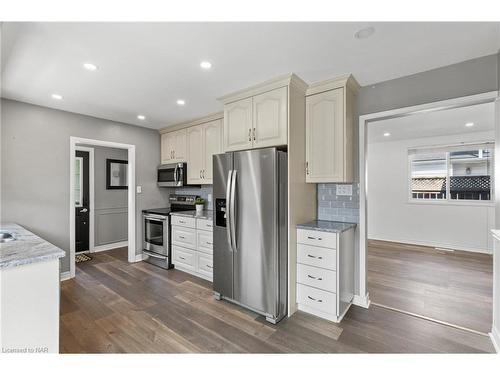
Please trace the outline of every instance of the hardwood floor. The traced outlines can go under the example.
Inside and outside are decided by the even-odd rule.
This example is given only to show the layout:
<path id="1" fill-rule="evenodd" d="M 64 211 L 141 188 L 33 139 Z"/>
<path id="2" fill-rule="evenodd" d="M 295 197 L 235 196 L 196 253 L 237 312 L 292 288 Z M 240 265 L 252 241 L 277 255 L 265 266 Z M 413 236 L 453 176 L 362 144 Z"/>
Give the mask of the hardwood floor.
<path id="1" fill-rule="evenodd" d="M 492 300 L 493 268 L 491 255 L 459 251 L 452 252 L 440 251 L 426 247 L 371 240 L 368 245 L 368 265 L 367 286 L 371 302 L 377 303 L 485 333 L 490 332 L 492 323 Z"/>
<path id="2" fill-rule="evenodd" d="M 465 353 L 494 352 L 489 338 L 377 307 L 366 309 L 353 306 L 341 323 L 336 324 L 299 312 L 275 326 L 268 323 L 262 317 L 227 302 L 213 300 L 211 283 L 175 270 L 164 270 L 143 262 L 127 264 L 127 253 L 126 248 L 93 254 L 93 260 L 77 265 L 76 278 L 62 282 L 61 291 L 60 348 L 62 353 L 245 353 L 356 353 L 360 352 L 383 353 L 406 353 L 457 352 Z"/>

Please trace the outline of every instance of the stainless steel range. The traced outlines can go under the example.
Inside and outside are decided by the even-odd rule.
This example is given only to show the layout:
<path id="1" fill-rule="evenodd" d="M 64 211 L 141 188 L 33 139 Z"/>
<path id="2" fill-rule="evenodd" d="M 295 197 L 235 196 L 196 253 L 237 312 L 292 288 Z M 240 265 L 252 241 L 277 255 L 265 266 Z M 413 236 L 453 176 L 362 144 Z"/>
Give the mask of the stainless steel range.
<path id="1" fill-rule="evenodd" d="M 190 210 L 195 210 L 195 201 L 198 196 L 192 195 L 179 195 L 171 194 L 169 198 L 170 207 L 148 209 L 142 211 L 143 223 L 143 253 L 149 255 L 145 261 L 165 269 L 174 268 L 171 261 L 170 220 L 170 212 Z"/>

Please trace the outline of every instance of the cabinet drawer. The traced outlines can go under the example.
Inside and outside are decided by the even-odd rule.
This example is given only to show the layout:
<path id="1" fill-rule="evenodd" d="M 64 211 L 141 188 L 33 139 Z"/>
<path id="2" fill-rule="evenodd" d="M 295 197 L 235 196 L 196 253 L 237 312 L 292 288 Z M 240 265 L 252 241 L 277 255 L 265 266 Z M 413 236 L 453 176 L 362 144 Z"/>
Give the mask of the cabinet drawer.
<path id="1" fill-rule="evenodd" d="M 323 247 L 335 249 L 337 248 L 337 234 L 335 233 L 316 231 L 313 230 L 297 229 L 297 242 L 303 244 Z"/>
<path id="2" fill-rule="evenodd" d="M 213 231 L 213 224 L 211 220 L 203 219 L 197 219 L 196 228 L 199 230 L 209 231 Z"/>
<path id="3" fill-rule="evenodd" d="M 196 266 L 196 262 L 195 251 L 173 245 L 172 248 L 172 252 L 173 264 L 190 270 L 195 272 Z"/>
<path id="4" fill-rule="evenodd" d="M 213 275 L 213 261 L 212 256 L 200 253 L 197 253 L 197 271 L 201 274 L 206 276 L 212 279 Z"/>
<path id="5" fill-rule="evenodd" d="M 320 247 L 301 244 L 297 244 L 297 262 L 303 264 L 327 269 L 335 271 L 337 262 L 336 257 L 336 251 L 338 250 Z"/>
<path id="6" fill-rule="evenodd" d="M 191 228 L 175 226 L 172 226 L 171 237 L 172 235 L 172 244 L 178 245 L 194 249 L 196 248 L 196 230 Z"/>
<path id="7" fill-rule="evenodd" d="M 196 226 L 196 219 L 191 217 L 178 216 L 174 214 L 172 215 L 171 216 L 171 225 L 176 226 L 181 226 L 191 228 L 195 228 Z"/>
<path id="8" fill-rule="evenodd" d="M 211 232 L 204 231 L 198 230 L 196 236 L 197 234 L 197 250 L 205 253 L 212 254 L 213 252 L 213 233 Z"/>
<path id="9" fill-rule="evenodd" d="M 334 293 L 324 291 L 308 286 L 300 284 L 297 284 L 297 303 L 300 305 L 304 305 L 316 310 L 329 314 L 333 315 L 337 315 L 337 307 L 336 294 Z"/>
<path id="10" fill-rule="evenodd" d="M 335 271 L 328 270 L 324 269 L 301 264 L 297 264 L 297 281 L 298 283 L 310 286 L 324 290 L 332 292 L 337 292 L 337 285 L 336 280 L 337 276 Z"/>

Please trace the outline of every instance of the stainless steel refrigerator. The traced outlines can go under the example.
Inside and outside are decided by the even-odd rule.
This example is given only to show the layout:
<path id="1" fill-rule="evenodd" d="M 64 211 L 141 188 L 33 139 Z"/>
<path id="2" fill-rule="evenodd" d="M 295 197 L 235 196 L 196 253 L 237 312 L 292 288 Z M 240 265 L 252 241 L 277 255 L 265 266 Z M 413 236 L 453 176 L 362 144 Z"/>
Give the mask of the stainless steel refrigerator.
<path id="1" fill-rule="evenodd" d="M 214 231 L 213 278 L 214 297 L 228 300 L 264 315 L 269 322 L 276 323 L 286 315 L 287 309 L 287 237 L 288 233 L 287 216 L 287 153 L 273 148 L 225 153 L 213 156 Z"/>

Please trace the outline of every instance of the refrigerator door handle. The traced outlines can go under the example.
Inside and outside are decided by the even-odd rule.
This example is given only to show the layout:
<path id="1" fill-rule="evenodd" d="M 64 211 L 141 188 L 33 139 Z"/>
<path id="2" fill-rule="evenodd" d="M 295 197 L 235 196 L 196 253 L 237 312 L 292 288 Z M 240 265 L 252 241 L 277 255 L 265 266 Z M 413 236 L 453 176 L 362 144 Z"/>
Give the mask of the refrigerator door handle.
<path id="1" fill-rule="evenodd" d="M 230 250 L 231 248 L 231 253 L 233 250 L 232 246 L 231 229 L 231 212 L 230 208 L 231 194 L 231 186 L 233 170 L 229 170 L 227 179 L 226 194 L 226 228 L 227 240 Z"/>
<path id="2" fill-rule="evenodd" d="M 237 251 L 236 235 L 235 210 L 235 195 L 236 183 L 237 171 L 233 170 L 232 176 L 231 189 L 231 195 L 230 200 L 231 198 L 230 207 L 231 236 L 232 242 L 232 248 L 233 252 Z"/>

